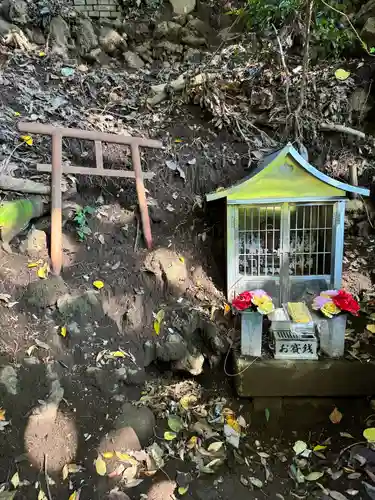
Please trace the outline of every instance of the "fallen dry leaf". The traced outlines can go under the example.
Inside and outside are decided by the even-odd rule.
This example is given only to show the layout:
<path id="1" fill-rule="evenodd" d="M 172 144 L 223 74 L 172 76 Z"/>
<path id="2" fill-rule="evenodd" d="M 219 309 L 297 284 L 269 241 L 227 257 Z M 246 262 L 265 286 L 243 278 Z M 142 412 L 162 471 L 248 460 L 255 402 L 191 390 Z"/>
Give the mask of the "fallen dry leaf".
<path id="1" fill-rule="evenodd" d="M 106 464 L 100 454 L 94 462 L 97 474 L 101 476 L 105 476 L 106 474 Z"/>
<path id="2" fill-rule="evenodd" d="M 334 424 L 337 424 L 341 422 L 343 416 L 341 412 L 335 407 L 334 409 L 329 416 L 330 421 Z"/>

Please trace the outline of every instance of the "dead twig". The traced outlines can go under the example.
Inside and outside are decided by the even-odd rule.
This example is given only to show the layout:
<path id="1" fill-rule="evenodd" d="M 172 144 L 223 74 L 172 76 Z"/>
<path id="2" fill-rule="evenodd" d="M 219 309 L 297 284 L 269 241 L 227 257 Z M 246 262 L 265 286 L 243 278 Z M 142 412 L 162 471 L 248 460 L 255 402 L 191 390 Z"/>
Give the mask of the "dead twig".
<path id="1" fill-rule="evenodd" d="M 344 133 L 351 135 L 352 135 L 365 139 L 367 135 L 363 132 L 343 125 L 338 124 L 322 123 L 319 126 L 321 130 L 330 131 L 332 131 Z"/>
<path id="2" fill-rule="evenodd" d="M 291 114 L 291 110 L 289 98 L 290 82 L 290 73 L 286 64 L 285 55 L 276 27 L 273 24 L 272 26 L 275 32 L 279 48 L 279 49 L 282 65 L 284 69 L 286 77 L 285 82 L 286 86 L 285 91 L 286 103 L 289 116 Z"/>
<path id="3" fill-rule="evenodd" d="M 46 486 L 48 498 L 48 500 L 52 500 L 48 478 L 47 467 L 47 454 L 44 454 L 44 473 Z"/>
<path id="4" fill-rule="evenodd" d="M 306 6 L 306 20 L 305 37 L 305 41 L 303 61 L 303 67 L 302 80 L 300 90 L 300 97 L 298 106 L 295 112 L 295 122 L 296 132 L 295 130 L 296 139 L 303 139 L 302 132 L 299 120 L 299 116 L 302 109 L 305 103 L 305 95 L 307 80 L 307 76 L 309 64 L 310 57 L 309 46 L 310 48 L 311 27 L 311 23 L 314 0 L 308 0 Z"/>

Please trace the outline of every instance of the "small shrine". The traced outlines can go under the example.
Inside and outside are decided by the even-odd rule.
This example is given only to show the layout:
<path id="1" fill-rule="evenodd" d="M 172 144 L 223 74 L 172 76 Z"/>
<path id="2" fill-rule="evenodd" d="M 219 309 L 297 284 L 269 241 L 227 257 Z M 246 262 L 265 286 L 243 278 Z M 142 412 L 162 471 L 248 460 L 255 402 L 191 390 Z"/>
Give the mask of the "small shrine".
<path id="1" fill-rule="evenodd" d="M 341 182 L 330 177 L 313 167 L 290 143 L 283 148 L 266 156 L 252 173 L 236 185 L 208 194 L 207 201 L 221 200 L 226 203 L 226 245 L 227 299 L 241 312 L 241 356 L 263 357 L 265 343 L 268 357 L 275 359 L 289 359 L 316 360 L 323 356 L 338 358 L 344 355 L 344 341 L 347 309 L 339 309 L 332 300 L 341 288 L 344 239 L 344 227 L 345 205 L 349 195 L 369 196 L 369 190 Z M 351 303 L 352 297 L 343 290 L 336 300 L 337 304 Z M 241 310 L 243 300 L 249 300 L 249 304 Z M 269 317 L 266 327 L 264 317 Z"/>

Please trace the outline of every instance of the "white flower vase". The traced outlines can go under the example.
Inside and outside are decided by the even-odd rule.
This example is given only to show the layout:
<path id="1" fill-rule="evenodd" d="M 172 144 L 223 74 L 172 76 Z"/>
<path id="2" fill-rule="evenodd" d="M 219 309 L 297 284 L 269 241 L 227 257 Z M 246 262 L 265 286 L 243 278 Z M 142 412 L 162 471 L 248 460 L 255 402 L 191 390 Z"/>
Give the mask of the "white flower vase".
<path id="1" fill-rule="evenodd" d="M 320 320 L 318 324 L 318 328 L 320 343 L 320 350 L 325 354 L 332 358 L 339 358 L 344 356 L 345 340 L 345 335 L 347 318 L 347 314 L 340 314 L 331 318 L 329 318 Z"/>
<path id="2" fill-rule="evenodd" d="M 262 352 L 262 344 L 263 322 L 263 316 L 259 312 L 250 310 L 241 311 L 241 354 L 247 356 L 260 357 Z"/>

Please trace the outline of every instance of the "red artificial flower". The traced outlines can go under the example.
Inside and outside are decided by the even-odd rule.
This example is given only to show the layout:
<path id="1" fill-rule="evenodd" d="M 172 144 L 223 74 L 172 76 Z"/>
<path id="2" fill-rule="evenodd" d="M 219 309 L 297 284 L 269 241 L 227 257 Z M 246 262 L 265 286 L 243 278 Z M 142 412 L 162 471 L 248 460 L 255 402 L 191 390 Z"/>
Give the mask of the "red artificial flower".
<path id="1" fill-rule="evenodd" d="M 332 300 L 336 306 L 340 308 L 342 311 L 346 311 L 356 316 L 358 315 L 360 308 L 358 302 L 354 299 L 352 295 L 344 290 L 339 290 L 336 296 L 332 296 Z"/>
<path id="2" fill-rule="evenodd" d="M 240 311 L 242 311 L 247 309 L 252 306 L 252 298 L 253 294 L 249 291 L 245 291 L 238 295 L 232 302 L 232 306 L 236 309 Z"/>

